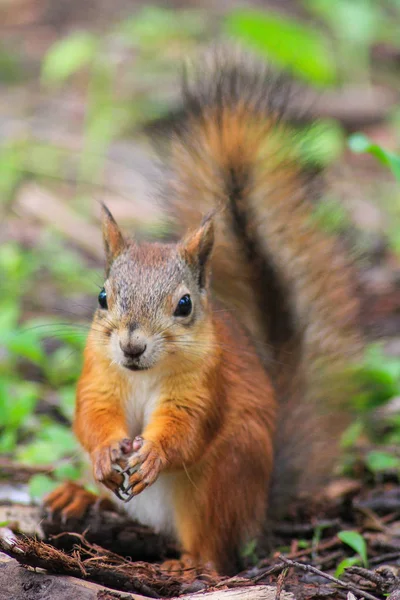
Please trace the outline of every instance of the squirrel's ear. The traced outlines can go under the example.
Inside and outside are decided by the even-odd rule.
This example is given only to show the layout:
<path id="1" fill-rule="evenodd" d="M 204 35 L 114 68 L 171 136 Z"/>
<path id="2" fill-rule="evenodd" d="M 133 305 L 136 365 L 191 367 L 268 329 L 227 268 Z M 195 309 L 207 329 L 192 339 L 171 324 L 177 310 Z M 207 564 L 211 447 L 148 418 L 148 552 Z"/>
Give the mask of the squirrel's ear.
<path id="1" fill-rule="evenodd" d="M 204 218 L 200 227 L 181 242 L 181 249 L 183 257 L 188 264 L 194 271 L 198 279 L 199 287 L 203 289 L 206 285 L 209 271 L 209 261 L 214 243 L 214 224 L 212 215 L 209 215 Z"/>
<path id="2" fill-rule="evenodd" d="M 102 203 L 102 225 L 104 245 L 107 263 L 107 270 L 108 270 L 112 262 L 122 251 L 125 247 L 125 241 L 119 228 L 111 213 L 106 206 Z"/>

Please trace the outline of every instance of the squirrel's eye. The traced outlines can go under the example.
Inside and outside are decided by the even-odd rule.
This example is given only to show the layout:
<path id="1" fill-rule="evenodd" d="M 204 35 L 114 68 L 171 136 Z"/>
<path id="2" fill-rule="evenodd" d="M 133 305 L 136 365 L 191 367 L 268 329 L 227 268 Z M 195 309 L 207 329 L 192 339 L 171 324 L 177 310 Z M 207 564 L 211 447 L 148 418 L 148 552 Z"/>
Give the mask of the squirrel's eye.
<path id="1" fill-rule="evenodd" d="M 98 299 L 99 304 L 102 309 L 106 309 L 108 308 L 107 299 L 107 295 L 105 289 L 106 288 L 102 288 L 99 294 Z"/>
<path id="2" fill-rule="evenodd" d="M 179 301 L 173 316 L 184 317 L 188 316 L 191 314 L 192 308 L 192 302 L 189 294 L 185 294 Z"/>

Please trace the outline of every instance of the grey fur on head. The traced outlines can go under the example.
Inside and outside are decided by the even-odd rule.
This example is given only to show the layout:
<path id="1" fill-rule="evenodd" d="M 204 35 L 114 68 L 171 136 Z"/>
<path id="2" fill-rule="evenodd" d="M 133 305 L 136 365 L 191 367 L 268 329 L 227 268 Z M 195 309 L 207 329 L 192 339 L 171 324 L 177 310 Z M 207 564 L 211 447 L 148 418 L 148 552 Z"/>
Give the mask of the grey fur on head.
<path id="1" fill-rule="evenodd" d="M 189 344 L 190 331 L 207 318 L 209 261 L 214 241 L 212 215 L 207 216 L 198 229 L 189 234 L 177 244 L 143 243 L 139 244 L 132 240 L 125 240 L 110 212 L 104 206 L 103 219 L 103 230 L 107 261 L 105 289 L 107 300 L 107 309 L 99 309 L 96 314 L 96 321 L 106 327 L 111 341 L 111 352 L 113 360 L 129 368 L 142 369 L 152 367 L 173 344 L 175 354 L 179 338 Z M 142 356 L 134 361 L 125 359 L 121 352 L 131 344 L 136 345 L 139 341 L 146 349 Z M 178 302 L 186 295 L 190 295 L 191 313 L 183 317 L 175 314 Z"/>

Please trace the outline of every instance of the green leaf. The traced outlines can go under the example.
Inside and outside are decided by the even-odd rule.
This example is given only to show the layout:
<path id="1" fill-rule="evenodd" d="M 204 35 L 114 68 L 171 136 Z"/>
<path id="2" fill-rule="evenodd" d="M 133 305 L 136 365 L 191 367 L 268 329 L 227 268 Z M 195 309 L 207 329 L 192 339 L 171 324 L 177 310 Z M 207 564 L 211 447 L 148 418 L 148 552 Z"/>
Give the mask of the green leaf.
<path id="1" fill-rule="evenodd" d="M 341 446 L 344 450 L 350 448 L 355 445 L 356 442 L 364 431 L 364 423 L 360 420 L 355 420 L 344 432 L 341 437 Z"/>
<path id="2" fill-rule="evenodd" d="M 257 546 L 257 540 L 255 539 L 251 539 L 245 546 L 242 552 L 242 557 L 247 557 L 251 556 L 255 553 Z"/>
<path id="3" fill-rule="evenodd" d="M 50 465 L 56 460 L 60 458 L 60 453 L 57 451 L 56 444 L 52 442 L 39 439 L 34 440 L 32 443 L 17 447 L 16 456 L 18 460 L 29 465 Z"/>
<path id="4" fill-rule="evenodd" d="M 226 20 L 226 27 L 228 34 L 236 37 L 280 66 L 289 69 L 299 76 L 316 84 L 323 85 L 335 83 L 336 77 L 336 69 L 335 62 L 326 42 L 326 36 L 314 28 L 274 13 L 251 9 L 238 9 L 229 14 Z"/>
<path id="5" fill-rule="evenodd" d="M 179 10 L 178 15 L 176 10 L 167 9 L 157 6 L 150 6 L 145 6 L 136 14 L 132 17 L 125 20 L 117 26 L 118 33 L 123 36 L 124 40 L 129 43 L 143 48 L 152 50 L 174 39 L 181 39 L 187 37 L 196 37 L 204 30 L 206 22 L 202 13 L 191 8 L 190 10 Z"/>
<path id="6" fill-rule="evenodd" d="M 26 381 L 22 381 L 12 386 L 11 385 L 10 395 L 8 399 L 7 414 L 7 425 L 16 429 L 25 423 L 29 416 L 33 413 L 39 397 L 39 386 L 32 382 Z"/>
<path id="7" fill-rule="evenodd" d="M 248 559 L 254 564 L 258 563 L 257 548 L 257 541 L 256 539 L 252 539 L 245 545 L 241 552 L 241 556 Z"/>
<path id="8" fill-rule="evenodd" d="M 21 285 L 25 282 L 26 278 L 32 275 L 37 266 L 37 253 L 23 250 L 17 243 L 8 243 L 0 246 L 0 271 L 3 275 L 1 282 L 2 286 L 6 283 L 13 286 L 11 290 L 19 296 L 21 293 Z M 0 165 L 2 161 L 2 157 L 0 157 Z"/>
<path id="9" fill-rule="evenodd" d="M 400 459 L 393 455 L 386 452 L 376 450 L 372 450 L 367 454 L 366 459 L 366 466 L 374 473 L 378 473 L 384 471 L 389 471 L 400 468 Z"/>
<path id="10" fill-rule="evenodd" d="M 82 357 L 75 349 L 71 350 L 71 348 L 67 346 L 62 346 L 55 351 L 49 356 L 45 370 L 45 372 L 50 382 L 55 386 L 59 386 L 68 383 L 74 382 L 79 375 L 81 370 Z"/>
<path id="11" fill-rule="evenodd" d="M 36 318 L 25 321 L 20 329 L 20 335 L 26 333 L 33 332 L 31 336 L 36 336 L 39 341 L 48 338 L 57 338 L 59 341 L 79 350 L 83 350 L 85 346 L 87 334 L 89 330 L 89 325 L 85 322 L 63 320 L 60 324 L 60 321 L 51 317 L 44 318 Z M 64 280 L 71 281 L 71 279 L 67 273 Z"/>
<path id="12" fill-rule="evenodd" d="M 60 402 L 59 407 L 62 414 L 65 417 L 72 423 L 75 407 L 75 400 L 76 392 L 75 385 L 70 386 L 65 386 L 59 390 Z"/>
<path id="13" fill-rule="evenodd" d="M 19 144 L 15 143 L 4 143 L 3 140 L 0 152 L 0 203 L 6 203 L 13 199 L 13 195 L 19 182 L 20 182 L 23 176 L 24 153 Z"/>
<path id="14" fill-rule="evenodd" d="M 342 154 L 345 144 L 345 139 L 343 131 L 339 124 L 332 120 L 327 119 L 321 120 L 316 121 L 311 125 L 307 127 L 300 133 L 301 153 L 307 163 L 311 163 L 323 167 L 328 165 L 335 161 Z"/>
<path id="15" fill-rule="evenodd" d="M 361 133 L 357 133 L 350 136 L 348 143 L 351 150 L 356 153 L 369 153 L 379 160 L 381 163 L 389 168 L 397 180 L 400 181 L 400 157 L 394 153 L 386 150 L 377 144 L 373 143 L 368 137 Z"/>
<path id="16" fill-rule="evenodd" d="M 361 412 L 365 413 L 385 403 L 392 397 L 399 395 L 400 389 L 400 361 L 396 358 L 391 357 L 385 354 L 379 344 L 370 344 L 367 348 L 359 370 L 357 376 L 363 391 L 353 397 L 353 404 L 357 412 Z"/>
<path id="17" fill-rule="evenodd" d="M 98 42 L 96 36 L 88 32 L 74 32 L 69 37 L 59 40 L 51 47 L 43 61 L 42 68 L 42 79 L 45 83 L 54 85 L 62 83 L 69 77 L 92 62 L 95 56 L 98 46 Z"/>
<path id="18" fill-rule="evenodd" d="M 38 432 L 36 439 L 31 443 L 21 447 L 19 447 L 16 454 L 18 459 L 29 464 L 43 464 L 47 465 L 52 463 L 65 457 L 70 456 L 76 452 L 77 446 L 76 441 L 70 428 L 53 423 L 44 426 L 42 430 Z"/>
<path id="19" fill-rule="evenodd" d="M 19 356 L 27 359 L 40 366 L 46 361 L 46 356 L 40 343 L 38 332 L 31 330 L 20 330 L 13 333 L 13 335 L 9 336 L 7 346 L 10 351 Z"/>
<path id="20" fill-rule="evenodd" d="M 25 424 L 29 417 L 33 414 L 38 398 L 39 390 L 39 386 L 33 382 L 25 381 L 13 381 L 10 377 L 9 381 L 0 379 L 0 405 L 1 423 L 5 430 L 1 439 L 0 444 L 3 451 L 7 451 L 14 446 L 16 438 L 16 432 L 20 426 Z"/>
<path id="21" fill-rule="evenodd" d="M 14 83 L 18 81 L 22 78 L 22 70 L 20 62 L 17 58 L 16 55 L 12 54 L 2 46 L 0 46 L 0 82 L 6 84 L 10 84 Z"/>
<path id="22" fill-rule="evenodd" d="M 33 501 L 40 501 L 45 495 L 49 493 L 59 485 L 59 482 L 55 481 L 46 475 L 42 474 L 39 474 L 32 476 L 29 482 L 29 493 Z"/>
<path id="23" fill-rule="evenodd" d="M 63 173 L 62 169 L 66 153 L 61 151 L 61 149 L 53 145 L 36 142 L 31 144 L 27 151 L 26 162 L 26 170 L 31 173 L 37 174 L 38 176 L 42 175 L 59 177 Z M 51 264 L 49 266 L 51 269 Z"/>
<path id="24" fill-rule="evenodd" d="M 15 430 L 7 428 L 4 432 L 0 434 L 0 454 L 12 452 L 15 448 L 17 443 L 17 433 Z"/>
<path id="25" fill-rule="evenodd" d="M 353 557 L 349 557 L 341 561 L 337 567 L 335 573 L 335 578 L 339 578 L 342 573 L 349 567 L 359 564 L 361 564 L 361 560 L 359 556 L 355 556 Z"/>
<path id="26" fill-rule="evenodd" d="M 2 337 L 1 342 L 4 343 L 5 342 L 5 338 L 4 334 L 15 330 L 19 314 L 19 307 L 14 303 L 2 303 L 0 313 L 0 330 L 2 333 Z"/>
<path id="27" fill-rule="evenodd" d="M 368 565 L 367 550 L 367 546 L 365 541 L 361 534 L 355 531 L 347 530 L 345 531 L 341 531 L 337 534 L 340 540 L 344 543 L 351 547 L 354 551 L 358 553 L 362 560 L 364 566 L 367 567 Z"/>
<path id="28" fill-rule="evenodd" d="M 65 463 L 61 464 L 54 469 L 54 474 L 58 480 L 63 480 L 67 479 L 72 480 L 76 480 L 80 478 L 82 471 L 80 467 L 70 462 Z"/>
<path id="29" fill-rule="evenodd" d="M 306 6 L 325 20 L 337 34 L 340 38 L 347 39 L 359 44 L 367 44 L 375 41 L 382 21 L 382 10 L 378 3 L 362 0 L 334 0 L 306 0 Z"/>

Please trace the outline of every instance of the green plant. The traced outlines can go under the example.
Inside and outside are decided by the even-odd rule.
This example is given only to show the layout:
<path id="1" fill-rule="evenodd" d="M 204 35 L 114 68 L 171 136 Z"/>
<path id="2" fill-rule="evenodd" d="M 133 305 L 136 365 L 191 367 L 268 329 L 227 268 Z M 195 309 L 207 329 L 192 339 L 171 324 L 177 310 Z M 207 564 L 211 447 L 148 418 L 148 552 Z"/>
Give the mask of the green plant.
<path id="1" fill-rule="evenodd" d="M 53 44 L 47 53 L 42 63 L 42 79 L 45 84 L 55 86 L 64 83 L 66 79 L 70 77 L 83 68 L 90 65 L 93 61 L 96 55 L 98 49 L 99 39 L 96 35 L 85 31 L 72 32 L 68 37 L 59 40 Z"/>
<path id="2" fill-rule="evenodd" d="M 366 457 L 366 465 L 372 473 L 378 473 L 393 470 L 400 471 L 400 459 L 387 452 L 376 450 L 371 450 Z"/>
<path id="3" fill-rule="evenodd" d="M 400 155 L 394 153 L 385 149 L 381 146 L 373 142 L 365 135 L 361 133 L 356 133 L 349 137 L 349 146 L 352 151 L 356 153 L 369 153 L 379 160 L 384 165 L 388 167 L 396 179 L 400 182 Z"/>
<path id="4" fill-rule="evenodd" d="M 27 308 L 34 309 L 35 304 L 41 301 L 35 297 L 36 291 L 40 294 L 42 288 L 50 284 L 65 299 L 76 289 L 95 293 L 95 285 L 90 282 L 94 274 L 83 268 L 81 259 L 52 237 L 45 236 L 35 248 L 27 249 L 13 242 L 0 245 L 0 267 L 3 277 L 0 299 L 0 329 L 2 333 L 0 344 L 0 410 L 2 417 L 0 429 L 0 451 L 4 454 L 11 453 L 13 458 L 28 464 L 54 466 L 53 481 L 61 477 L 61 467 L 68 465 L 69 477 L 78 477 L 82 466 L 76 456 L 77 446 L 68 423 L 72 415 L 73 389 L 81 367 L 81 355 L 88 326 L 75 319 L 58 322 L 54 317 L 26 319 L 21 323 Z M 49 405 L 46 398 L 57 398 L 56 402 Z M 36 489 L 43 480 L 44 476 L 36 480 Z M 54 260 L 48 261 L 49 252 Z"/>
<path id="5" fill-rule="evenodd" d="M 23 167 L 25 154 L 25 142 L 6 142 L 0 149 L 0 217 L 2 210 L 2 205 L 7 204 L 12 199 L 18 184 L 19 184 L 22 179 L 24 171 Z"/>
<path id="6" fill-rule="evenodd" d="M 20 81 L 22 74 L 22 70 L 19 58 L 16 54 L 9 51 L 0 43 L 0 83 L 12 84 Z"/>
<path id="7" fill-rule="evenodd" d="M 334 83 L 336 79 L 336 71 L 334 58 L 326 38 L 323 34 L 314 28 L 300 22 L 270 11 L 264 11 L 253 9 L 237 9 L 227 16 L 225 26 L 227 33 L 245 43 L 277 65 L 290 70 L 299 77 L 317 85 L 325 85 Z"/>
<path id="8" fill-rule="evenodd" d="M 379 162 L 390 170 L 396 182 L 400 182 L 400 157 L 399 153 L 392 152 L 373 142 L 365 135 L 361 133 L 357 133 L 349 137 L 349 146 L 354 153 L 367 153 L 375 157 Z M 385 233 L 390 247 L 398 254 L 400 254 L 400 199 L 398 187 L 393 188 L 388 188 L 388 193 L 385 193 L 385 187 L 381 185 L 383 192 L 379 199 L 384 208 L 387 215 L 387 225 Z"/>
<path id="9" fill-rule="evenodd" d="M 42 81 L 44 85 L 53 87 L 63 85 L 70 77 L 87 68 L 88 75 L 86 111 L 83 148 L 78 176 L 78 180 L 99 181 L 100 175 L 105 159 L 104 154 L 113 137 L 120 132 L 120 121 L 117 116 L 116 103 L 114 92 L 114 81 L 115 73 L 109 61 L 104 60 L 100 37 L 88 32 L 74 32 L 67 37 L 56 42 L 50 49 L 44 59 L 42 66 Z"/>
<path id="10" fill-rule="evenodd" d="M 304 4 L 311 14 L 323 22 L 332 36 L 339 67 L 341 78 L 350 82 L 364 83 L 369 81 L 371 69 L 371 49 L 374 44 L 381 42 L 389 42 L 394 45 L 398 46 L 398 37 L 396 33 L 396 20 L 399 14 L 399 7 L 389 2 L 376 2 L 372 0 L 353 0 L 349 2 L 345 0 L 304 0 Z"/>
<path id="11" fill-rule="evenodd" d="M 299 130 L 297 134 L 300 144 L 300 158 L 308 165 L 316 166 L 322 168 L 334 163 L 342 155 L 345 145 L 345 137 L 343 129 L 336 121 L 328 119 L 319 119 L 314 121 L 311 125 Z"/>
<path id="12" fill-rule="evenodd" d="M 159 53 L 160 42 L 167 48 L 183 45 L 190 45 L 191 41 L 205 34 L 205 16 L 197 11 L 180 10 L 178 17 L 175 11 L 152 6 L 144 8 L 137 14 L 113 25 L 102 36 L 86 31 L 74 32 L 54 44 L 45 56 L 42 66 L 42 82 L 45 87 L 59 88 L 76 76 L 83 77 L 86 82 L 86 103 L 83 146 L 77 181 L 102 183 L 102 174 L 106 153 L 111 141 L 144 120 L 160 115 L 167 109 L 167 102 L 154 100 L 154 96 L 145 90 L 150 89 L 148 81 L 152 76 L 159 86 L 166 74 L 176 71 L 175 55 L 168 52 Z M 135 67 L 130 66 L 121 74 L 121 65 L 108 57 L 115 46 L 128 55 L 135 51 Z M 79 196 L 80 205 L 86 205 L 85 198 Z M 135 79 L 134 73 L 140 73 L 140 80 Z"/>
<path id="13" fill-rule="evenodd" d="M 376 418 L 373 413 L 392 399 L 400 394 L 400 360 L 386 355 L 380 343 L 374 343 L 367 347 L 363 359 L 357 369 L 356 375 L 360 384 L 360 391 L 351 398 L 352 406 L 357 418 L 342 436 L 342 447 L 351 453 L 353 447 L 361 437 L 366 437 L 375 444 L 397 444 L 400 440 L 400 420 L 396 415 L 388 416 L 386 426 L 383 430 L 376 427 Z M 392 470 L 399 466 L 398 459 L 385 451 L 373 450 L 367 454 L 365 464 L 372 473 L 376 473 L 386 470 Z M 351 460 L 347 467 L 351 469 Z"/>
<path id="14" fill-rule="evenodd" d="M 357 554 L 356 556 L 347 558 L 340 562 L 335 572 L 335 576 L 338 577 L 345 571 L 345 569 L 356 564 L 362 564 L 366 568 L 368 567 L 367 546 L 365 541 L 361 534 L 355 531 L 349 531 L 341 531 L 337 534 L 339 539 L 345 544 L 354 550 Z"/>
<path id="15" fill-rule="evenodd" d="M 400 361 L 396 358 L 388 356 L 384 351 L 380 343 L 369 344 L 365 352 L 363 360 L 358 371 L 358 375 L 361 385 L 361 391 L 358 395 L 354 397 L 354 406 L 359 414 L 364 414 L 384 404 L 400 392 Z"/>
<path id="16" fill-rule="evenodd" d="M 248 542 L 243 549 L 241 553 L 242 558 L 245 558 L 249 560 L 251 564 L 256 565 L 259 559 L 259 558 L 257 554 L 257 541 L 258 540 L 254 539 Z"/>
<path id="17" fill-rule="evenodd" d="M 317 524 L 314 530 L 313 535 L 311 542 L 312 554 L 313 558 L 315 558 L 316 554 L 316 550 L 322 538 L 324 530 L 328 528 L 329 526 L 330 525 L 322 524 Z"/>

